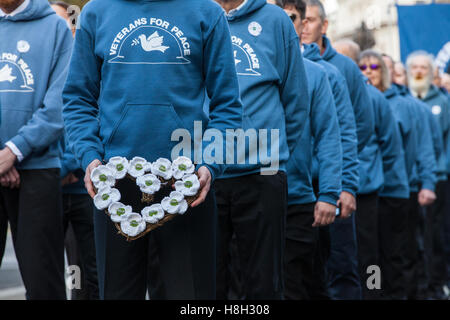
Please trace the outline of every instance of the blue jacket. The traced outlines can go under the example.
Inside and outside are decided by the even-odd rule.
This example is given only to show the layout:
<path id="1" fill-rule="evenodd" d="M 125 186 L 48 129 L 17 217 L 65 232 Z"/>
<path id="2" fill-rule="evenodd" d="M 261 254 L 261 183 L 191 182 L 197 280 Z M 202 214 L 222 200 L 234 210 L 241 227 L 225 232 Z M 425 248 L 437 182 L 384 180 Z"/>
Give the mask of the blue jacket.
<path id="1" fill-rule="evenodd" d="M 49 5 L 47 0 L 34 0 L 29 3 L 25 10 L 12 17 L 0 17 L 0 74 L 0 92 L 2 119 L 2 123 L 0 127 L 0 142 L 3 149 L 6 142 L 12 141 L 25 158 L 16 167 L 20 169 L 33 169 L 60 168 L 60 155 L 58 141 L 63 132 L 62 107 L 62 91 L 67 72 L 72 46 L 72 35 L 65 21 L 56 15 Z"/>
<path id="2" fill-rule="evenodd" d="M 393 113 L 388 102 L 382 93 L 372 85 L 368 85 L 368 92 L 371 98 L 374 113 L 375 127 L 375 138 L 374 145 L 371 144 L 365 147 L 361 154 L 361 160 L 364 164 L 361 167 L 361 185 L 360 193 L 368 193 L 378 191 L 380 196 L 384 197 L 408 199 L 410 195 L 408 176 L 406 170 L 405 157 L 400 130 Z M 373 167 L 368 165 L 372 163 Z"/>
<path id="3" fill-rule="evenodd" d="M 342 160 L 342 190 L 356 195 L 359 184 L 358 160 L 357 139 L 355 119 L 352 105 L 348 91 L 345 78 L 335 66 L 325 61 L 320 54 L 320 48 L 314 43 L 309 45 L 304 44 L 303 56 L 307 59 L 315 62 L 322 66 L 326 72 L 330 83 L 336 107 L 341 137 L 341 144 L 343 157 Z M 318 179 L 318 168 L 317 159 L 314 157 L 313 166 L 313 178 Z"/>
<path id="4" fill-rule="evenodd" d="M 369 141 L 374 131 L 374 123 L 370 97 L 367 92 L 364 79 L 357 65 L 349 58 L 336 52 L 336 50 L 332 47 L 328 38 L 324 35 L 323 40 L 325 50 L 322 56 L 326 61 L 334 65 L 345 77 L 348 88 L 354 111 L 356 122 L 358 142 L 358 152 L 361 152 L 364 147 Z"/>
<path id="5" fill-rule="evenodd" d="M 69 145 L 84 169 L 95 159 L 108 159 L 114 156 L 134 157 L 141 156 L 152 162 L 160 157 L 171 158 L 174 147 L 186 146 L 180 153 L 191 157 L 196 163 L 201 164 L 203 152 L 207 147 L 202 141 L 202 133 L 207 129 L 216 129 L 225 136 L 225 130 L 241 127 L 242 107 L 239 97 L 239 87 L 236 75 L 229 28 L 222 8 L 212 1 L 196 0 L 146 1 L 96 0 L 88 3 L 80 14 L 80 28 L 77 32 L 69 73 L 64 92 L 64 115 Z M 217 163 L 207 164 L 214 178 L 223 173 L 224 165 Z M 211 98 L 209 119 L 202 111 L 206 93 Z M 195 140 L 193 156 L 191 152 L 192 140 Z"/>
<path id="6" fill-rule="evenodd" d="M 447 154 L 446 157 L 447 170 L 447 174 L 450 174 L 450 143 L 449 139 L 450 125 L 450 103 L 448 97 L 436 87 L 437 86 L 432 85 L 426 96 L 423 100 L 429 107 L 434 115 L 437 119 L 440 125 L 444 146 L 446 149 Z"/>
<path id="7" fill-rule="evenodd" d="M 328 202 L 333 205 L 337 204 L 341 190 L 342 156 L 339 128 L 334 100 L 325 70 L 319 65 L 306 59 L 304 63 L 308 78 L 308 83 L 311 111 L 301 138 L 287 164 L 288 186 L 288 205 L 312 203 L 316 201 L 312 181 L 312 172 L 311 168 L 313 156 L 316 156 L 318 163 L 319 179 L 318 201 Z"/>
<path id="8" fill-rule="evenodd" d="M 399 128 L 402 139 L 403 150 L 404 150 L 406 172 L 408 177 L 408 181 L 410 181 L 413 174 L 413 169 L 417 159 L 417 141 L 416 120 L 413 109 L 408 100 L 401 96 L 395 88 L 392 86 L 384 92 L 384 96 L 388 101 Z"/>
<path id="9" fill-rule="evenodd" d="M 299 40 L 291 21 L 282 9 L 276 6 L 267 4 L 265 0 L 247 1 L 241 9 L 227 15 L 230 28 L 243 108 L 243 129 L 269 130 L 273 129 L 279 131 L 279 167 L 280 171 L 286 171 L 286 163 L 299 141 L 309 114 L 307 81 L 299 44 Z M 222 178 L 228 178 L 260 172 L 266 165 L 262 165 L 259 155 L 252 164 L 247 151 L 244 164 L 228 166 Z M 270 138 L 266 146 L 272 155 L 277 150 L 277 146 L 272 146 Z"/>
<path id="10" fill-rule="evenodd" d="M 64 136 L 61 140 L 62 155 L 61 160 L 61 170 L 60 175 L 62 180 L 64 178 L 70 173 L 74 174 L 78 178 L 78 182 L 71 184 L 63 186 L 62 190 L 64 194 L 88 194 L 84 184 L 84 171 L 80 167 L 80 165 L 73 153 L 69 150 L 67 140 Z"/>

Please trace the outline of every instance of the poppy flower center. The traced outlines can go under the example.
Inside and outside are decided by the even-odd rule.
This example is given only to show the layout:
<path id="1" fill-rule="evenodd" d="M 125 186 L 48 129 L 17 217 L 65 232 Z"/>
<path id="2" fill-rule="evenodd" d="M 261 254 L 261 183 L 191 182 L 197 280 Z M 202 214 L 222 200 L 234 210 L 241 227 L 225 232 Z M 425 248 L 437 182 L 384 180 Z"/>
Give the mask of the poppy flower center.
<path id="1" fill-rule="evenodd" d="M 142 164 L 136 164 L 135 166 L 136 170 L 140 171 L 140 170 L 144 169 L 143 168 Z"/>
<path id="2" fill-rule="evenodd" d="M 105 174 L 101 174 L 99 177 L 99 180 L 103 182 L 106 182 L 107 180 L 107 176 Z"/>
<path id="3" fill-rule="evenodd" d="M 151 180 L 146 180 L 148 181 L 145 181 L 146 186 L 150 186 L 154 184 L 153 183 Z"/>
<path id="4" fill-rule="evenodd" d="M 170 202 L 170 205 L 175 206 L 179 205 L 178 204 L 178 201 L 176 199 L 172 199 Z"/>
<path id="5" fill-rule="evenodd" d="M 103 200 L 105 201 L 109 199 L 109 195 L 107 194 L 103 194 L 102 197 Z"/>
<path id="6" fill-rule="evenodd" d="M 178 167 L 180 171 L 186 171 L 187 170 L 187 166 L 184 164 L 180 164 L 179 167 Z"/>
<path id="7" fill-rule="evenodd" d="M 124 168 L 123 164 L 117 164 L 116 167 L 117 171 L 122 171 Z"/>
<path id="8" fill-rule="evenodd" d="M 125 209 L 123 208 L 119 208 L 116 213 L 118 216 L 121 216 L 125 214 Z"/>
<path id="9" fill-rule="evenodd" d="M 132 220 L 130 223 L 131 226 L 133 227 L 137 227 L 139 224 L 136 220 Z"/>
<path id="10" fill-rule="evenodd" d="M 165 172 L 167 171 L 167 168 L 163 165 L 162 164 L 159 168 L 160 171 Z"/>
<path id="11" fill-rule="evenodd" d="M 149 214 L 150 218 L 151 217 L 155 215 L 157 215 L 158 211 L 150 211 Z"/>
<path id="12" fill-rule="evenodd" d="M 190 181 L 186 181 L 184 184 L 185 187 L 187 188 L 191 188 L 193 185 L 194 184 Z"/>

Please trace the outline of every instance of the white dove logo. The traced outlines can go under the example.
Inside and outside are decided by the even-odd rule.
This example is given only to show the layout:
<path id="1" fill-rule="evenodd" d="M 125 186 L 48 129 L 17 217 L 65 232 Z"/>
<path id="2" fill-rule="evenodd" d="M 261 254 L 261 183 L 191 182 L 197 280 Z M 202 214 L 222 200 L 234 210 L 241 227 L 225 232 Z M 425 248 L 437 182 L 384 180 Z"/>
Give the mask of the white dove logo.
<path id="1" fill-rule="evenodd" d="M 5 65 L 0 71 L 0 82 L 2 82 L 9 81 L 11 84 L 17 77 L 12 76 L 12 68 L 7 65 Z"/>
<path id="2" fill-rule="evenodd" d="M 154 51 L 160 51 L 164 54 L 166 50 L 170 48 L 170 47 L 161 45 L 163 44 L 164 37 L 159 35 L 157 31 L 151 35 L 147 38 L 143 33 L 139 37 L 141 46 L 143 50 L 147 52 Z"/>

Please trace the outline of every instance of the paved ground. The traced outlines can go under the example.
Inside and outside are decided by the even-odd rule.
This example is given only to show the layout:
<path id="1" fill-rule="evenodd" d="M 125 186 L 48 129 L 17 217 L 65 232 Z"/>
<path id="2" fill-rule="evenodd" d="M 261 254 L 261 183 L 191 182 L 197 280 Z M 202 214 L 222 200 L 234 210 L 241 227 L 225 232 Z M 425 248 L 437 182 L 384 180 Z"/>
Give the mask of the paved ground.
<path id="1" fill-rule="evenodd" d="M 7 246 L 6 244 L 5 254 L 3 258 L 2 264 L 0 267 L 0 300 L 21 300 L 25 299 L 25 291 L 18 267 L 17 261 L 15 255 L 10 234 L 8 232 Z"/>

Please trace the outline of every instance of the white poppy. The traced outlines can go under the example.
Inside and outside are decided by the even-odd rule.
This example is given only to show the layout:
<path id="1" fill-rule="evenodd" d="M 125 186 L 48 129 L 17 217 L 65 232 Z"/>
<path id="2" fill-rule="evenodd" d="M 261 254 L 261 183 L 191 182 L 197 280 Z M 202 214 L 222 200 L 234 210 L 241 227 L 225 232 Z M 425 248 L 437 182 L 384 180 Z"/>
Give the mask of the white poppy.
<path id="1" fill-rule="evenodd" d="M 127 218 L 128 214 L 132 213 L 132 207 L 130 206 L 126 206 L 123 204 L 119 202 L 114 202 L 110 204 L 108 208 L 108 212 L 110 213 L 111 220 L 118 223 L 123 221 Z"/>
<path id="2" fill-rule="evenodd" d="M 198 178 L 195 174 L 190 174 L 190 175 L 183 176 L 182 181 L 176 181 L 175 183 L 175 187 L 176 191 L 180 192 L 185 196 L 195 196 L 200 188 L 200 184 Z"/>
<path id="3" fill-rule="evenodd" d="M 97 194 L 94 198 L 94 204 L 98 210 L 103 210 L 107 208 L 108 208 L 111 203 L 120 201 L 121 195 L 119 191 L 119 190 L 110 187 L 106 187 L 99 190 Z"/>
<path id="4" fill-rule="evenodd" d="M 135 178 L 137 178 L 144 175 L 147 170 L 148 172 L 148 169 L 150 165 L 144 158 L 138 157 L 134 157 L 130 162 L 128 173 Z"/>
<path id="5" fill-rule="evenodd" d="M 170 193 L 169 197 L 165 197 L 162 201 L 161 204 L 163 209 L 167 212 L 171 214 L 183 214 L 187 211 L 188 207 L 187 201 L 184 198 L 183 194 L 177 191 L 174 191 Z"/>
<path id="6" fill-rule="evenodd" d="M 162 204 L 154 204 L 152 205 L 144 208 L 141 212 L 142 215 L 144 220 L 149 223 L 154 224 L 156 223 L 164 217 L 164 211 L 161 205 Z"/>
<path id="7" fill-rule="evenodd" d="M 170 160 L 164 158 L 160 158 L 152 164 L 151 169 L 152 174 L 156 175 L 157 176 L 161 176 L 164 180 L 168 180 L 172 178 L 172 164 Z"/>
<path id="8" fill-rule="evenodd" d="M 146 174 L 142 176 L 137 178 L 136 183 L 140 188 L 140 190 L 144 193 L 149 194 L 153 194 L 159 191 L 161 186 L 161 182 L 160 181 L 155 175 L 151 174 Z"/>
<path id="9" fill-rule="evenodd" d="M 124 233 L 129 236 L 134 237 L 138 235 L 143 232 L 146 228 L 146 224 L 144 220 L 140 214 L 136 213 L 132 213 L 128 214 L 125 220 L 121 222 L 120 226 L 123 233 Z"/>
<path id="10" fill-rule="evenodd" d="M 97 167 L 91 172 L 91 180 L 94 185 L 97 189 L 101 189 L 107 187 L 113 187 L 117 181 L 115 180 L 113 171 L 106 166 L 105 165 L 101 165 Z"/>
<path id="11" fill-rule="evenodd" d="M 129 164 L 128 160 L 126 158 L 117 156 L 119 157 L 114 157 L 110 159 L 106 166 L 112 171 L 115 178 L 116 179 L 120 179 L 124 178 L 128 170 Z"/>
<path id="12" fill-rule="evenodd" d="M 173 176 L 174 178 L 178 180 L 182 178 L 185 175 L 194 173 L 195 169 L 195 167 L 191 160 L 191 159 L 188 158 L 183 156 L 175 159 L 172 164 Z"/>

